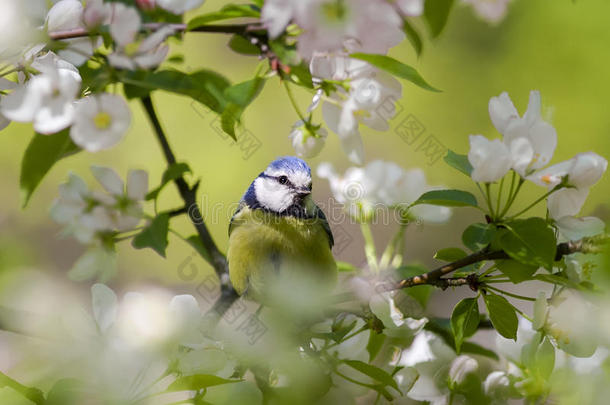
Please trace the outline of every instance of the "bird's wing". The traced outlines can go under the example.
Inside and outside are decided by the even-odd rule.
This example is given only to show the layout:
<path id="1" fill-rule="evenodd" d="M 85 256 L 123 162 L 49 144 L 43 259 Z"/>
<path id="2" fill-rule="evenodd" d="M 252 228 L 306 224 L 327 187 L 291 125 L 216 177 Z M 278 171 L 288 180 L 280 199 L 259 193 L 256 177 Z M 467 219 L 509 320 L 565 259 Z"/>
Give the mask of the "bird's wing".
<path id="1" fill-rule="evenodd" d="M 326 217 L 323 211 L 316 205 L 314 211 L 314 215 L 317 220 L 319 220 L 329 239 L 329 244 L 330 248 L 332 248 L 334 244 L 334 238 L 330 227 Z"/>
<path id="2" fill-rule="evenodd" d="M 228 235 L 230 236 L 232 232 L 235 227 L 235 221 L 238 217 L 241 212 L 243 208 L 247 206 L 246 202 L 242 200 L 239 204 L 238 207 L 235 212 L 231 218 L 228 230 Z"/>

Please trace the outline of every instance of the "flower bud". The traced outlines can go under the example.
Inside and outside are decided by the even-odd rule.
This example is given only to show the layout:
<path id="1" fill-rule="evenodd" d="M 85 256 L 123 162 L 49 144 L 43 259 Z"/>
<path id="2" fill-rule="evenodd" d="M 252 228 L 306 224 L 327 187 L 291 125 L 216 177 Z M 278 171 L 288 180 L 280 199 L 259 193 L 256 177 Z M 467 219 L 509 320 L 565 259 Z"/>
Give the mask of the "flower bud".
<path id="1" fill-rule="evenodd" d="M 316 156 L 320 152 L 324 145 L 327 134 L 326 128 L 318 128 L 316 129 L 310 125 L 305 125 L 301 120 L 295 124 L 289 138 L 291 139 L 293 148 L 298 156 L 308 158 Z"/>
<path id="2" fill-rule="evenodd" d="M 501 371 L 494 371 L 488 375 L 483 384 L 485 394 L 489 396 L 500 396 L 506 392 L 510 384 L 510 382 L 505 372 Z"/>
<path id="3" fill-rule="evenodd" d="M 468 374 L 474 373 L 478 369 L 478 365 L 477 361 L 473 358 L 466 355 L 460 355 L 454 359 L 451 365 L 449 373 L 449 379 L 451 384 L 459 385 L 464 382 Z"/>
<path id="4" fill-rule="evenodd" d="M 579 153 L 573 159 L 573 165 L 568 174 L 568 178 L 569 184 L 574 186 L 577 188 L 588 188 L 598 181 L 606 170 L 608 163 L 606 159 L 593 152 Z"/>

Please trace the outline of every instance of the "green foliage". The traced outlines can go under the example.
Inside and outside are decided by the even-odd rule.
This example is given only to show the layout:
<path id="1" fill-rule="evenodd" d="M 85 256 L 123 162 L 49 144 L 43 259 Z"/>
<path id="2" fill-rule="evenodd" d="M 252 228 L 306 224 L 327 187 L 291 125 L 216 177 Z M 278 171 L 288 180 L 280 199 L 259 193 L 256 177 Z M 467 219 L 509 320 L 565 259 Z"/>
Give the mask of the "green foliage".
<path id="1" fill-rule="evenodd" d="M 55 164 L 58 161 L 81 150 L 72 141 L 69 135 L 69 131 L 67 129 L 52 135 L 44 135 L 36 133 L 25 150 L 21 165 L 20 186 L 22 197 L 22 208 L 27 205 L 32 195 L 44 177 Z"/>
<path id="2" fill-rule="evenodd" d="M 527 280 L 531 280 L 533 275 L 539 267 L 535 265 L 524 264 L 515 260 L 497 260 L 495 263 L 499 270 L 510 279 L 513 283 L 517 284 Z"/>
<path id="3" fill-rule="evenodd" d="M 164 187 L 170 182 L 181 177 L 186 173 L 191 173 L 191 170 L 187 163 L 178 162 L 169 166 L 163 173 L 161 182 L 159 186 L 149 192 L 146 196 L 146 200 L 156 200 L 159 194 Z"/>
<path id="4" fill-rule="evenodd" d="M 41 390 L 25 386 L 1 372 L 0 373 L 0 388 L 6 387 L 10 387 L 24 397 L 28 399 L 38 405 L 44 404 L 44 396 Z"/>
<path id="5" fill-rule="evenodd" d="M 498 333 L 506 338 L 516 340 L 518 325 L 518 320 L 515 309 L 504 297 L 490 293 L 484 294 L 484 299 L 491 322 Z"/>
<path id="6" fill-rule="evenodd" d="M 144 97 L 154 90 L 162 90 L 189 97 L 208 107 L 212 110 L 218 113 L 222 113 L 227 103 L 224 94 L 224 90 L 231 85 L 225 77 L 218 73 L 208 70 L 203 69 L 189 74 L 174 70 L 163 70 L 154 72 L 148 71 L 127 72 L 121 79 L 124 83 L 124 89 L 125 95 L 128 99 Z"/>
<path id="7" fill-rule="evenodd" d="M 447 154 L 444 158 L 444 161 L 450 166 L 470 177 L 472 172 L 473 168 L 468 159 L 467 155 L 458 154 L 448 149 Z"/>
<path id="8" fill-rule="evenodd" d="M 244 110 L 258 95 L 264 86 L 265 82 L 264 78 L 257 76 L 250 80 L 227 87 L 224 91 L 224 95 L 229 103 L 221 116 L 221 123 L 222 129 L 234 139 L 236 140 L 235 127 L 240 120 Z"/>
<path id="9" fill-rule="evenodd" d="M 239 379 L 231 380 L 222 378 L 214 375 L 202 374 L 181 377 L 172 382 L 168 387 L 166 391 L 168 392 L 187 391 L 196 391 L 215 386 L 240 382 L 244 380 Z"/>
<path id="10" fill-rule="evenodd" d="M 244 55 L 260 55 L 260 50 L 257 46 L 253 44 L 246 38 L 242 35 L 238 34 L 234 34 L 231 38 L 229 42 L 228 47 L 237 53 Z"/>
<path id="11" fill-rule="evenodd" d="M 403 30 L 406 34 L 407 38 L 415 50 L 417 55 L 420 56 L 423 50 L 423 43 L 420 35 L 410 22 L 406 19 L 403 19 Z"/>
<path id="12" fill-rule="evenodd" d="M 556 252 L 556 239 L 552 228 L 543 218 L 528 218 L 528 219 L 509 221 L 505 225 L 508 231 L 503 233 L 499 240 L 500 247 L 512 258 L 524 264 L 535 266 L 541 266 L 551 270 Z"/>
<path id="13" fill-rule="evenodd" d="M 369 63 L 396 76 L 411 82 L 416 85 L 426 90 L 437 92 L 441 91 L 428 84 L 418 72 L 414 68 L 388 56 L 377 54 L 355 53 L 351 53 L 350 57 L 368 62 Z"/>
<path id="14" fill-rule="evenodd" d="M 434 258 L 438 260 L 449 262 L 453 262 L 461 259 L 467 256 L 466 252 L 459 248 L 445 248 L 441 249 L 435 253 Z"/>
<path id="15" fill-rule="evenodd" d="M 187 25 L 187 31 L 191 31 L 210 23 L 228 19 L 248 17 L 256 18 L 260 17 L 260 11 L 256 8 L 250 5 L 227 4 L 218 11 L 205 14 L 196 17 L 190 20 Z"/>
<path id="16" fill-rule="evenodd" d="M 379 353 L 382 348 L 385 341 L 387 337 L 385 334 L 371 331 L 367 345 L 366 349 L 369 354 L 369 362 L 373 362 Z"/>
<path id="17" fill-rule="evenodd" d="M 495 236 L 496 230 L 495 226 L 491 224 L 476 223 L 468 226 L 465 230 L 462 235 L 462 241 L 466 247 L 473 251 L 478 251 L 489 245 Z"/>
<path id="18" fill-rule="evenodd" d="M 396 382 L 392 376 L 384 370 L 377 367 L 358 360 L 344 360 L 343 362 L 349 366 L 370 377 L 376 381 L 382 384 L 382 387 L 390 386 L 399 392 L 401 392 Z"/>
<path id="19" fill-rule="evenodd" d="M 454 4 L 454 0 L 434 0 L 424 2 L 424 18 L 428 26 L 431 36 L 434 38 L 438 37 L 447 23 L 449 14 Z"/>
<path id="20" fill-rule="evenodd" d="M 464 207 L 468 206 L 477 207 L 477 201 L 475 196 L 468 192 L 460 190 L 432 190 L 421 195 L 412 205 L 412 206 L 424 204 L 453 207 Z"/>
<path id="21" fill-rule="evenodd" d="M 132 246 L 137 249 L 147 248 L 151 248 L 164 258 L 165 256 L 165 251 L 168 245 L 169 215 L 165 214 L 160 214 L 153 219 L 150 224 L 143 229 L 140 233 L 135 236 L 132 242 Z"/>
<path id="22" fill-rule="evenodd" d="M 459 302 L 454 309 L 451 318 L 451 327 L 455 341 L 455 347 L 457 352 L 459 353 L 464 339 L 465 339 L 473 335 L 477 330 L 479 323 L 479 312 L 477 298 L 467 298 Z"/>

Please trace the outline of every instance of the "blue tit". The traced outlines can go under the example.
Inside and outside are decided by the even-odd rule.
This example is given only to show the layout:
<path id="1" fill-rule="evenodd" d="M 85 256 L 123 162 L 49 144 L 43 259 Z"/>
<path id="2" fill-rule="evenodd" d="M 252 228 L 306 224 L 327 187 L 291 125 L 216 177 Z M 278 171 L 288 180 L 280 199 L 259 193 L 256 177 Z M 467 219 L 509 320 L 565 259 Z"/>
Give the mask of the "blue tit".
<path id="1" fill-rule="evenodd" d="M 231 282 L 238 293 L 262 301 L 270 281 L 279 278 L 286 280 L 292 275 L 304 276 L 328 286 L 336 283 L 337 267 L 331 251 L 334 242 L 331 230 L 324 214 L 311 198 L 312 186 L 311 169 L 304 160 L 294 157 L 282 157 L 273 161 L 251 184 L 243 196 L 237 209 L 230 222 L 229 235 L 228 262 Z"/>

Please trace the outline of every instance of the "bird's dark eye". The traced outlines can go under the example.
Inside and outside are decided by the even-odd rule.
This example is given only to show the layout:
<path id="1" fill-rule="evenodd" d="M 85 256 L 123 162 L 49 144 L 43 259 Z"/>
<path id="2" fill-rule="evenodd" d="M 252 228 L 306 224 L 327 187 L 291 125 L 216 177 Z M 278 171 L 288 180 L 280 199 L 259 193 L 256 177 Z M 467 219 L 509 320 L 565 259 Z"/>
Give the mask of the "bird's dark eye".
<path id="1" fill-rule="evenodd" d="M 278 182 L 283 185 L 287 183 L 288 181 L 288 177 L 283 175 L 278 178 Z"/>

